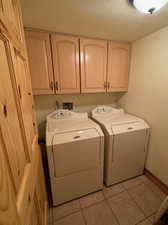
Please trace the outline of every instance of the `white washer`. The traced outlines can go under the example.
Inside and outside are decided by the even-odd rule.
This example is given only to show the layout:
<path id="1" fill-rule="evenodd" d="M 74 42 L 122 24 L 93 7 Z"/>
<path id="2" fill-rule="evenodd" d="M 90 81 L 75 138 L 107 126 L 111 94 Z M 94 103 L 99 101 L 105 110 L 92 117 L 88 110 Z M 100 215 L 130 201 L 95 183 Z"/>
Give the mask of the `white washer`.
<path id="1" fill-rule="evenodd" d="M 107 106 L 97 106 L 92 112 L 92 118 L 100 124 L 105 135 L 105 151 L 104 174 L 104 180 L 106 185 L 108 186 L 128 179 L 142 174 L 144 169 L 147 151 L 147 147 L 149 135 L 149 127 L 145 121 L 141 119 L 131 115 L 125 113 L 123 109 L 117 109 Z"/>
<path id="2" fill-rule="evenodd" d="M 54 206 L 62 203 L 101 189 L 103 188 L 103 174 L 104 152 L 104 136 L 102 131 L 98 124 L 89 119 L 87 113 L 76 113 L 71 111 L 65 110 L 57 110 L 47 116 L 46 140 L 51 184 L 53 202 Z"/>

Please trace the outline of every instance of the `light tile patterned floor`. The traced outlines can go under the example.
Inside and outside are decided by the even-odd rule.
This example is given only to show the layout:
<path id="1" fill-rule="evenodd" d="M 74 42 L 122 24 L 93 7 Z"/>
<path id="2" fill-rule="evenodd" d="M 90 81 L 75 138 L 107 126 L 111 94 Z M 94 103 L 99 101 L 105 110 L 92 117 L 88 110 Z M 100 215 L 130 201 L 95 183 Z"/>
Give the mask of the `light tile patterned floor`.
<path id="1" fill-rule="evenodd" d="M 49 218 L 49 225 L 151 225 L 153 220 L 154 215 L 160 205 L 162 201 L 166 196 L 161 190 L 146 177 L 144 175 L 138 177 L 110 187 L 106 187 L 101 191 L 85 196 L 81 198 L 50 209 Z"/>

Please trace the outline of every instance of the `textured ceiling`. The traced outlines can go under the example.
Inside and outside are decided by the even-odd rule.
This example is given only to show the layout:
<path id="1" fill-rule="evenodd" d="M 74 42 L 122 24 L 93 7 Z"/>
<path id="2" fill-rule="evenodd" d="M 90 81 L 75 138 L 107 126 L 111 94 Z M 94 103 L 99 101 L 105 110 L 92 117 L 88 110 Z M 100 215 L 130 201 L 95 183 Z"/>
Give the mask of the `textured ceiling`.
<path id="1" fill-rule="evenodd" d="M 97 37 L 107 39 L 129 41 L 134 41 L 167 25 L 168 25 L 168 4 L 162 9 L 156 13 L 152 15 L 146 14 L 142 14 L 137 11 L 129 5 L 127 0 L 21 0 L 23 15 L 24 26 L 30 27 L 54 31 L 59 32 L 68 33 L 92 37 Z"/>

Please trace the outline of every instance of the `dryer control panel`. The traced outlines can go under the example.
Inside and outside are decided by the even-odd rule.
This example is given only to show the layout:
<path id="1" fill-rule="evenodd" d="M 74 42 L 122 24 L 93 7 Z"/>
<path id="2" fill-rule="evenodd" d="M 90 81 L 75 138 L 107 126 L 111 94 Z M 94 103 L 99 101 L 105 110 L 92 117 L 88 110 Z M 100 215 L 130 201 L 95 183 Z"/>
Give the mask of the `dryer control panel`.
<path id="1" fill-rule="evenodd" d="M 107 114 L 112 113 L 110 114 L 114 113 L 116 114 L 117 113 L 124 113 L 124 110 L 123 109 L 119 109 L 104 105 L 96 107 L 92 112 L 92 115 L 97 114 L 99 115 L 104 114 L 102 115 Z"/>

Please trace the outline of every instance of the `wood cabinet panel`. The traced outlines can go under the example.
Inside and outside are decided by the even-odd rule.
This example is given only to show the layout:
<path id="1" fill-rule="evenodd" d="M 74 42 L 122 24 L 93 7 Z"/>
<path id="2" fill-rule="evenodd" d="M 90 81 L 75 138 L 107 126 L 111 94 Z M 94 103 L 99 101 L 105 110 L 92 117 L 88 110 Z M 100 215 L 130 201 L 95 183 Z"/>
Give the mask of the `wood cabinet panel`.
<path id="1" fill-rule="evenodd" d="M 116 91 L 127 91 L 128 87 L 129 66 L 130 62 L 130 44 L 121 43 L 113 42 L 112 41 L 109 43 L 108 54 L 108 87 L 107 91 L 109 92 Z"/>
<path id="2" fill-rule="evenodd" d="M 16 12 L 15 9 L 15 5 L 17 2 L 18 1 L 6 0 L 1 0 L 0 2 L 1 8 L 4 14 L 9 21 L 17 27 L 18 23 L 17 16 L 15 12 Z"/>
<path id="3" fill-rule="evenodd" d="M 36 190 L 38 181 L 37 176 L 37 171 L 39 174 L 39 166 L 40 150 L 37 141 L 37 136 L 32 94 L 25 43 L 19 0 L 0 0 L 0 19 L 1 23 L 0 42 L 0 66 L 1 70 L 0 87 L 0 224 L 9 225 L 36 225 L 45 224 L 46 218 L 39 214 L 43 213 L 43 211 L 38 210 L 38 204 L 34 202 L 35 190 L 40 192 L 42 196 L 45 188 L 40 186 L 45 184 L 41 182 Z M 47 43 L 49 46 L 49 37 L 40 46 L 47 49 L 41 49 L 48 55 Z M 43 56 L 44 61 L 46 67 L 46 56 Z M 39 222 L 39 218 L 43 218 L 44 221 Z M 47 203 L 46 205 L 46 212 L 47 210 Z"/>
<path id="4" fill-rule="evenodd" d="M 0 0 L 0 11 L 2 14 L 0 15 L 3 15 L 3 22 L 5 22 L 5 24 L 8 24 L 13 33 L 13 34 L 19 41 L 23 42 L 24 38 L 23 33 L 23 27 L 21 18 L 21 14 L 19 0 Z"/>
<path id="5" fill-rule="evenodd" d="M 39 215 L 37 203 L 36 197 L 35 195 L 34 200 L 31 212 L 30 221 L 29 225 L 43 225 L 40 223 L 39 216 Z"/>
<path id="6" fill-rule="evenodd" d="M 38 95 L 39 94 L 53 94 L 54 92 L 54 81 L 53 76 L 52 61 L 51 56 L 50 41 L 49 34 L 47 33 L 26 31 L 26 40 L 27 48 L 29 59 L 30 72 L 32 83 L 33 93 Z"/>
<path id="7" fill-rule="evenodd" d="M 47 225 L 48 223 L 48 204 L 47 195 L 45 187 L 44 173 L 42 161 L 40 156 L 39 165 L 37 179 L 36 190 L 37 202 L 39 213 L 40 211 L 39 216 L 40 224 L 43 225 Z"/>
<path id="8" fill-rule="evenodd" d="M 33 144 L 32 155 L 32 159 L 31 163 L 27 166 L 24 178 L 22 182 L 22 185 L 19 191 L 17 198 L 17 209 L 22 223 L 23 225 L 26 220 L 26 224 L 29 220 L 29 216 L 31 216 L 27 213 L 29 212 L 29 214 L 32 207 L 35 191 L 35 189 L 37 182 L 37 177 L 39 165 L 40 155 L 40 149 L 38 144 L 37 143 L 37 139 Z"/>
<path id="9" fill-rule="evenodd" d="M 107 57 L 107 41 L 91 39 L 87 39 L 81 38 L 80 41 L 80 52 L 81 72 L 81 89 L 82 93 L 95 92 L 106 92 L 106 85 L 105 87 L 106 81 L 106 77 Z"/>
<path id="10" fill-rule="evenodd" d="M 60 94 L 75 93 L 80 93 L 80 87 L 79 66 L 79 39 L 75 37 L 66 36 L 60 35 L 52 35 L 51 37 L 52 45 L 53 63 L 54 69 L 54 73 L 56 85 L 56 93 Z"/>
<path id="11" fill-rule="evenodd" d="M 15 186 L 15 190 L 18 191 L 22 181 L 28 161 L 28 153 L 26 150 L 24 143 L 18 115 L 17 107 L 15 99 L 15 95 L 12 88 L 11 76 L 13 75 L 12 72 L 13 72 L 10 58 L 10 54 L 8 42 L 6 41 L 0 36 L 0 65 L 1 71 L 0 94 L 0 111 L 1 123 L 2 133 L 7 149 L 7 153 Z"/>
<path id="12" fill-rule="evenodd" d="M 10 180 L 8 164 L 5 155 L 6 149 L 2 135 L 1 130 L 1 126 L 0 129 L 0 224 L 5 225 L 9 224 L 10 225 L 20 225 L 19 217 L 18 216 L 16 206 L 16 201 L 13 190 L 11 180 Z"/>
<path id="13" fill-rule="evenodd" d="M 29 154 L 31 158 L 32 154 L 32 145 L 36 135 L 37 135 L 36 128 L 36 124 L 34 116 L 34 104 L 33 100 L 32 95 L 31 83 L 29 74 L 26 60 L 11 46 L 12 56 L 12 57 L 14 64 L 14 68 L 16 81 L 16 85 L 18 92 L 18 100 L 20 104 L 21 108 L 21 115 L 23 119 L 22 121 L 24 125 L 26 137 L 26 139 L 28 146 Z"/>

